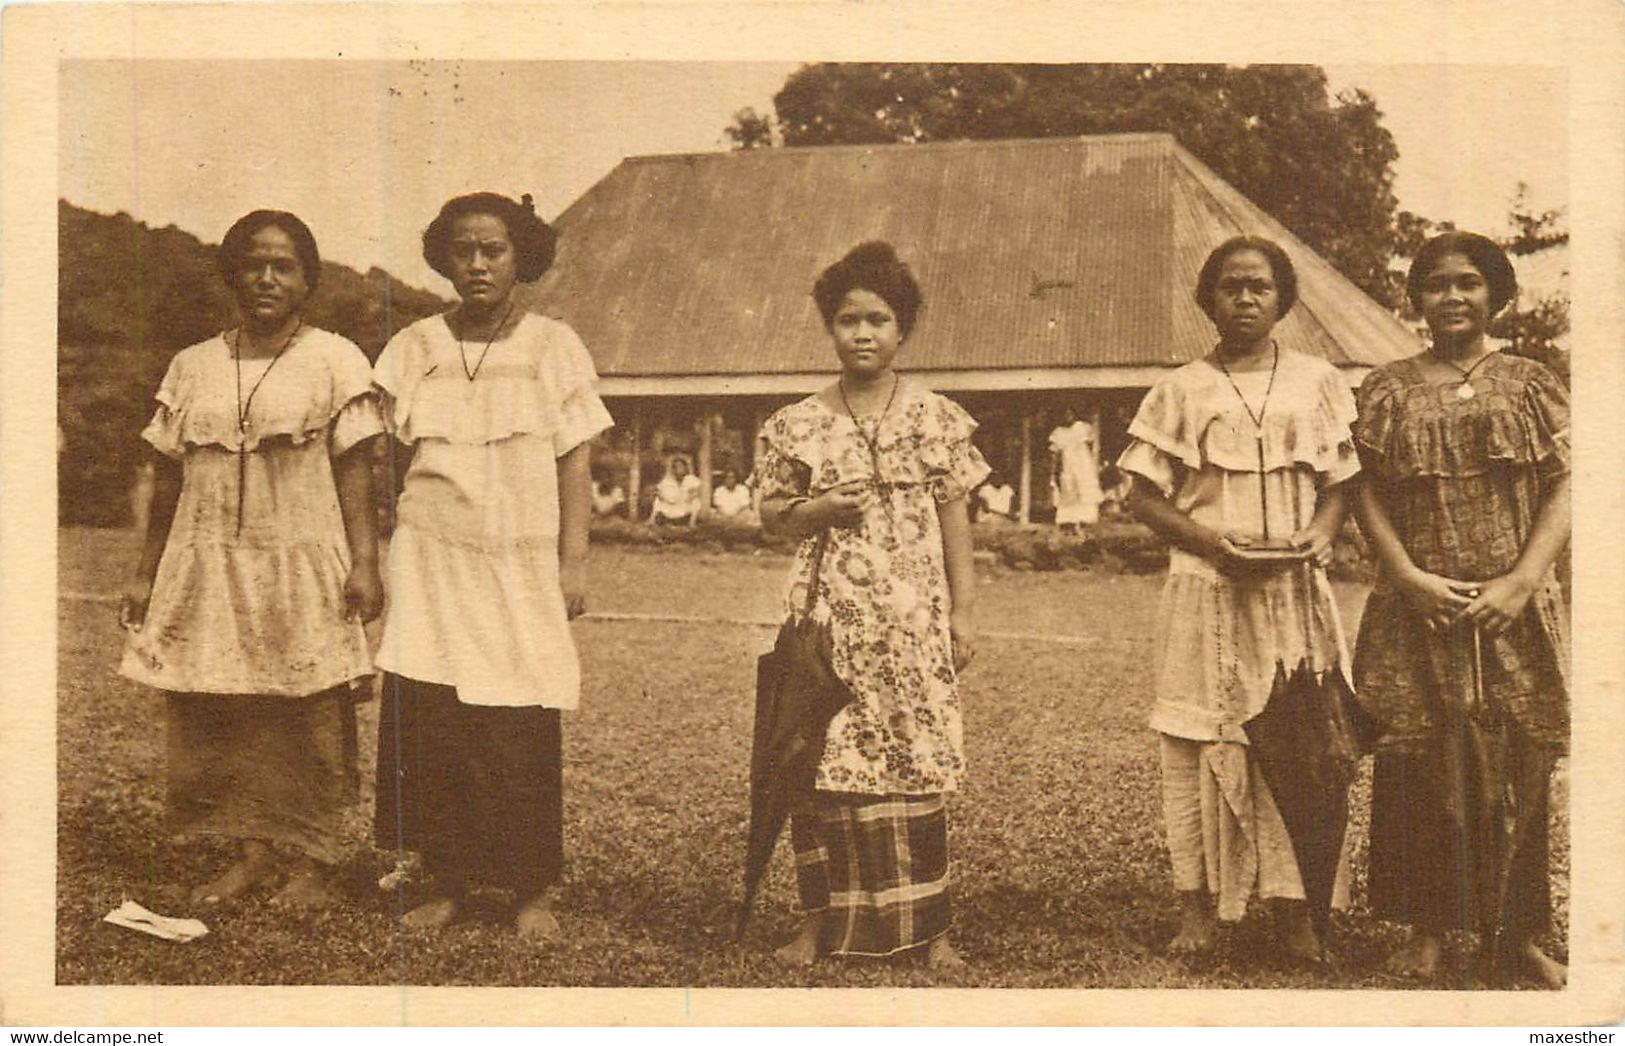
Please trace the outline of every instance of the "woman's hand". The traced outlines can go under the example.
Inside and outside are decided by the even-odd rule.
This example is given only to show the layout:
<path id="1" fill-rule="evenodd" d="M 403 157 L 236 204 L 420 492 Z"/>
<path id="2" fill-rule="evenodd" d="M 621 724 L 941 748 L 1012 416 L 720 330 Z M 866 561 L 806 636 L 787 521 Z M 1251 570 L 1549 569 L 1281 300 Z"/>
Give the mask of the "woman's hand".
<path id="1" fill-rule="evenodd" d="M 952 654 L 955 674 L 962 673 L 975 657 L 978 629 L 971 614 L 965 611 L 955 610 L 950 613 L 950 631 L 952 642 Z"/>
<path id="2" fill-rule="evenodd" d="M 1311 560 L 1322 568 L 1330 566 L 1333 559 L 1336 534 L 1316 523 L 1312 522 L 1291 536 L 1291 540 L 1294 547 L 1308 555 Z"/>
<path id="3" fill-rule="evenodd" d="M 1452 626 L 1473 600 L 1466 592 L 1477 590 L 1477 586 L 1415 569 L 1397 580 L 1400 593 L 1412 606 L 1423 614 L 1430 628 L 1437 630 Z"/>
<path id="4" fill-rule="evenodd" d="M 814 532 L 833 526 L 848 527 L 860 524 L 863 517 L 863 494 L 865 480 L 851 480 L 833 487 L 801 504 L 794 512 L 794 517 L 800 517 Z"/>
<path id="5" fill-rule="evenodd" d="M 377 618 L 381 612 L 383 603 L 382 583 L 376 562 L 362 561 L 352 565 L 345 582 L 343 590 L 346 620 L 368 623 Z"/>
<path id="6" fill-rule="evenodd" d="M 1526 607 L 1538 586 L 1516 573 L 1511 573 L 1477 584 L 1456 586 L 1462 595 L 1472 599 L 1459 616 L 1466 619 L 1487 636 L 1495 636 L 1505 631 Z"/>
<path id="7" fill-rule="evenodd" d="M 561 558 L 559 569 L 560 586 L 564 600 L 567 620 L 573 620 L 583 615 L 586 611 L 587 580 L 585 563 L 575 559 Z"/>
<path id="8" fill-rule="evenodd" d="M 152 580 L 136 577 L 127 581 L 119 603 L 119 625 L 127 631 L 139 632 L 143 626 L 151 596 Z"/>
<path id="9" fill-rule="evenodd" d="M 1244 580 L 1253 579 L 1276 569 L 1279 565 L 1247 557 L 1243 552 L 1256 541 L 1252 536 L 1239 531 L 1229 531 L 1218 537 L 1211 558 L 1221 574 L 1233 580 Z"/>

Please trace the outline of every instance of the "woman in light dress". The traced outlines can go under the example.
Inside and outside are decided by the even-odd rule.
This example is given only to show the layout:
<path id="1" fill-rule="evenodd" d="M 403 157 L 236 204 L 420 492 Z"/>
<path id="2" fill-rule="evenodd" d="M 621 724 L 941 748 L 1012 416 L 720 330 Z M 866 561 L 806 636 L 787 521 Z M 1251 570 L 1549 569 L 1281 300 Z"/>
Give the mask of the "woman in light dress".
<path id="1" fill-rule="evenodd" d="M 1061 422 L 1050 434 L 1048 444 L 1052 459 L 1051 489 L 1056 511 L 1055 524 L 1065 532 L 1075 532 L 1079 524 L 1097 524 L 1102 496 L 1098 475 L 1098 443 L 1094 426 L 1080 419 L 1072 408 L 1066 408 Z"/>
<path id="2" fill-rule="evenodd" d="M 241 324 L 175 355 L 160 386 L 157 410 L 142 435 L 148 447 L 153 490 L 143 553 L 121 603 L 121 620 L 129 632 L 119 671 L 165 692 L 169 815 L 179 833 L 232 838 L 240 849 L 231 866 L 190 892 L 193 904 L 218 904 L 271 884 L 287 872 L 276 901 L 315 906 L 333 901 L 326 868 L 342 856 L 341 815 L 354 798 L 355 723 L 351 685 L 372 673 L 362 624 L 378 614 L 381 601 L 368 448 L 382 430 L 366 359 L 349 340 L 303 323 L 303 309 L 322 272 L 315 240 L 302 220 L 287 212 L 254 211 L 233 224 L 221 243 L 218 264 L 241 312 Z"/>
<path id="3" fill-rule="evenodd" d="M 1346 669 L 1345 642 L 1325 567 L 1345 514 L 1345 483 L 1360 470 L 1351 433 L 1355 403 L 1345 381 L 1328 362 L 1278 348 L 1271 330 L 1296 301 L 1296 278 L 1290 259 L 1272 240 L 1237 236 L 1212 251 L 1198 276 L 1195 298 L 1217 328 L 1219 340 L 1211 353 L 1164 376 L 1147 394 L 1129 428 L 1130 442 L 1117 464 L 1134 477 L 1128 507 L 1174 547 L 1158 614 L 1154 702 L 1150 724 L 1160 735 L 1164 816 L 1174 884 L 1180 900 L 1180 923 L 1169 949 L 1177 953 L 1204 953 L 1215 945 L 1215 920 L 1238 921 L 1255 891 L 1274 906 L 1280 947 L 1292 959 L 1311 960 L 1321 956 L 1291 840 L 1242 727 L 1268 702 L 1279 663 L 1291 668 L 1306 660 L 1316 672 Z M 1311 564 L 1260 565 L 1246 556 L 1247 547 L 1266 537 L 1288 540 Z"/>
<path id="4" fill-rule="evenodd" d="M 549 937 L 559 930 L 549 893 L 563 872 L 561 711 L 578 707 L 581 675 L 568 620 L 584 611 L 590 494 L 589 441 L 613 423 L 595 392 L 596 372 L 581 339 L 564 323 L 528 312 L 514 299 L 515 284 L 539 279 L 553 259 L 554 234 L 529 205 L 489 192 L 450 200 L 423 234 L 424 259 L 452 283 L 461 301 L 451 312 L 415 323 L 392 338 L 374 368 L 387 423 L 407 464 L 388 564 L 390 606 L 377 663 L 386 673 L 379 739 L 376 839 L 383 848 L 419 851 L 430 882 L 427 895 L 403 915 L 408 927 L 440 928 L 460 916 L 469 889 L 481 885 L 511 890 L 520 934 Z"/>

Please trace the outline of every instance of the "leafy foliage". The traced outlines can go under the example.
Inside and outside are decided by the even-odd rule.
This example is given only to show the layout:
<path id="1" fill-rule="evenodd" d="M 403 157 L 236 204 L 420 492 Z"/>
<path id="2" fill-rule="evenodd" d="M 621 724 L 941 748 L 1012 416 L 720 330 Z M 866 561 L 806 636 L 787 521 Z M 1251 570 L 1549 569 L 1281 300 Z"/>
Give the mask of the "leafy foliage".
<path id="1" fill-rule="evenodd" d="M 127 521 L 127 493 L 138 457 L 138 434 L 151 412 L 151 397 L 174 353 L 234 323 L 233 299 L 217 273 L 215 248 L 172 226 L 155 229 L 124 214 L 106 216 L 59 200 L 58 404 L 65 445 L 59 477 L 59 510 L 62 521 L 114 526 Z M 395 330 L 445 307 L 440 297 L 405 285 L 377 267 L 364 274 L 332 262 L 324 262 L 321 280 L 306 309 L 307 323 L 345 335 L 373 359 Z"/>
<path id="2" fill-rule="evenodd" d="M 1323 71 L 1310 65 L 1234 66 L 1206 64 L 923 64 L 819 63 L 798 69 L 775 96 L 772 117 L 742 109 L 726 132 L 738 147 L 905 143 L 975 139 L 1032 138 L 1123 132 L 1168 132 L 1247 197 L 1269 212 L 1374 298 L 1394 305 L 1394 289 L 1388 276 L 1395 205 L 1392 187 L 1397 150 L 1372 97 L 1358 90 L 1331 98 Z"/>

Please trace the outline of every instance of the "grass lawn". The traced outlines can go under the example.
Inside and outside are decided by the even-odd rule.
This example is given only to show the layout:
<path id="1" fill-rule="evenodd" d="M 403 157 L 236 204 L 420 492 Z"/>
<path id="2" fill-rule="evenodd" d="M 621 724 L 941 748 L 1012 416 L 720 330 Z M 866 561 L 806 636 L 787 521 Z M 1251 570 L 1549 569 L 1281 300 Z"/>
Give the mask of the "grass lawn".
<path id="1" fill-rule="evenodd" d="M 938 975 L 911 961 L 827 963 L 790 971 L 773 962 L 770 947 L 795 925 L 788 839 L 782 840 L 744 946 L 729 943 L 721 924 L 739 890 L 755 658 L 771 642 L 771 630 L 738 622 L 773 620 L 787 560 L 779 556 L 601 549 L 594 553 L 592 609 L 607 614 L 708 617 L 702 622 L 590 617 L 577 627 L 585 680 L 582 710 L 565 717 L 567 872 L 559 901 L 567 938 L 544 946 L 519 943 L 508 929 L 499 897 L 447 931 L 404 933 L 393 919 L 400 901 L 374 884 L 393 863 L 368 845 L 376 703 L 362 707 L 362 804 L 354 815 L 352 848 L 338 875 L 350 903 L 326 914 L 290 915 L 255 899 L 206 916 L 212 933 L 192 945 L 176 946 L 101 923 L 126 896 L 166 914 L 185 915 L 184 890 L 215 871 L 227 855 L 220 843 L 172 841 L 162 827 L 161 697 L 113 674 L 120 643 L 113 598 L 132 561 L 135 538 L 126 532 L 70 529 L 60 533 L 57 976 L 60 983 L 589 985 L 593 986 L 1400 987 L 1379 972 L 1381 958 L 1400 938 L 1361 913 L 1366 782 L 1354 794 L 1355 909 L 1336 919 L 1339 970 L 1286 970 L 1269 960 L 1267 921 L 1256 911 L 1225 935 L 1218 957 L 1194 965 L 1161 955 L 1175 912 L 1162 845 L 1156 743 L 1144 724 L 1149 704 L 1151 624 L 1160 577 L 983 570 L 981 621 L 989 635 L 963 685 L 970 778 L 950 804 L 956 937 L 966 968 Z M 1567 790 L 1560 772 L 1555 795 L 1554 878 L 1560 929 L 1567 915 Z M 1351 636 L 1364 591 L 1350 586 L 1341 592 Z"/>

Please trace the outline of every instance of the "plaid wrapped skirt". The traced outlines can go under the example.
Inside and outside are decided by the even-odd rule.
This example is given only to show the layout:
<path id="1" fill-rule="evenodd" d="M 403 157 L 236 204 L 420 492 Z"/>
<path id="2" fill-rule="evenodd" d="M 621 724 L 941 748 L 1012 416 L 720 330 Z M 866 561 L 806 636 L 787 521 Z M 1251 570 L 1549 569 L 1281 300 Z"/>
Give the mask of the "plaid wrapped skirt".
<path id="1" fill-rule="evenodd" d="M 881 796 L 849 795 L 819 791 L 808 805 L 796 811 L 791 822 L 800 906 L 808 914 L 821 913 L 820 950 L 835 956 L 887 956 L 923 945 L 946 932 L 951 922 L 946 807 L 942 794 Z"/>

